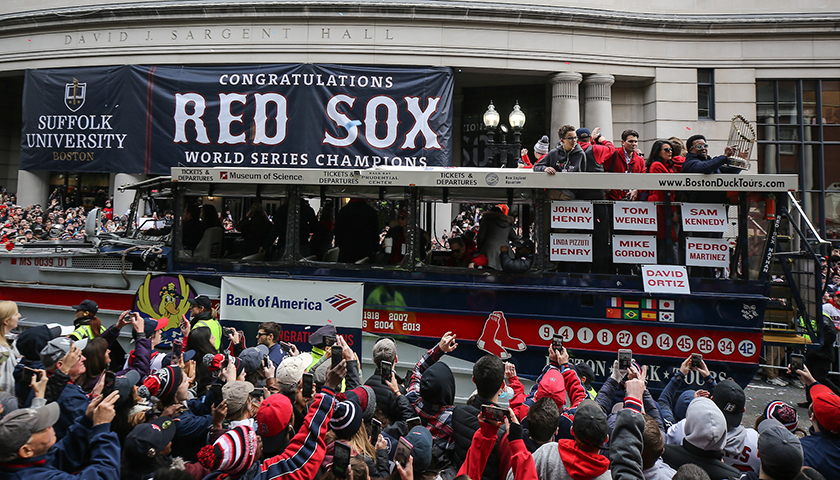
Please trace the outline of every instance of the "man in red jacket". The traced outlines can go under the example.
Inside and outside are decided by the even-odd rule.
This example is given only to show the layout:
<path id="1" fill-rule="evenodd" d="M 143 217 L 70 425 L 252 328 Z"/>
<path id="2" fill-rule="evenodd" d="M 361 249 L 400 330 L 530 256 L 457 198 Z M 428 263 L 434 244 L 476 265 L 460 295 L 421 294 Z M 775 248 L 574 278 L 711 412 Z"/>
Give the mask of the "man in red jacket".
<path id="1" fill-rule="evenodd" d="M 636 152 L 639 142 L 639 135 L 637 131 L 629 129 L 622 132 L 621 137 L 621 149 L 617 149 L 613 155 L 604 161 L 604 172 L 627 173 L 645 173 L 645 159 Z M 634 201 L 638 199 L 639 191 L 635 189 L 629 190 L 623 190 L 618 189 L 607 191 L 606 199 L 611 200 L 627 200 Z M 593 136 L 594 143 L 600 142 L 600 136 Z"/>

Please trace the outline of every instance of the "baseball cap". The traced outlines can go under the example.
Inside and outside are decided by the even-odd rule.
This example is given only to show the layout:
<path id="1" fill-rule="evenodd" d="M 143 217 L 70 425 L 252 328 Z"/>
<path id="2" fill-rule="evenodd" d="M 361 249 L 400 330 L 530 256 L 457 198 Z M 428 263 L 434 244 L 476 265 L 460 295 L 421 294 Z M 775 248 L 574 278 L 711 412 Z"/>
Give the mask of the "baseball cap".
<path id="1" fill-rule="evenodd" d="M 249 374 L 258 371 L 262 363 L 262 359 L 268 354 L 268 348 L 264 345 L 259 345 L 256 347 L 245 348 L 238 357 L 241 361 L 246 374 Z"/>
<path id="2" fill-rule="evenodd" d="M 230 412 L 234 412 L 242 410 L 249 403 L 249 395 L 255 388 L 253 384 L 249 382 L 236 380 L 238 381 L 227 382 L 222 389 L 222 398 L 227 401 L 228 408 Z"/>
<path id="3" fill-rule="evenodd" d="M 712 399 L 726 418 L 727 430 L 734 428 L 740 425 L 744 410 L 746 401 L 746 397 L 743 389 L 737 383 L 730 379 L 727 379 L 718 383 L 713 392 Z"/>
<path id="4" fill-rule="evenodd" d="M 88 338 L 85 338 L 75 342 L 71 339 L 67 337 L 59 337 L 49 341 L 40 353 L 40 359 L 45 368 L 50 368 L 55 365 L 71 351 L 74 344 L 81 350 L 85 348 L 88 342 Z"/>
<path id="5" fill-rule="evenodd" d="M 579 404 L 574 415 L 573 422 L 573 429 L 575 438 L 593 447 L 600 447 L 608 437 L 608 425 L 606 416 L 600 406 L 592 400 L 586 399 Z"/>
<path id="6" fill-rule="evenodd" d="M 169 444 L 174 438 L 176 431 L 176 426 L 173 420 L 167 416 L 161 416 L 148 423 L 142 423 L 136 426 L 128 435 L 125 440 L 124 451 L 126 455 L 135 459 L 147 458 L 152 459 Z"/>
<path id="7" fill-rule="evenodd" d="M 308 342 L 314 346 L 319 344 L 324 343 L 324 337 L 328 336 L 332 337 L 336 337 L 336 331 L 335 326 L 331 325 L 326 325 L 321 327 L 314 332 L 309 336 Z"/>
<path id="8" fill-rule="evenodd" d="M 541 377 L 534 399 L 537 400 L 543 397 L 550 397 L 561 410 L 565 407 L 566 401 L 565 381 L 560 371 L 555 368 L 551 368 Z"/>
<path id="9" fill-rule="evenodd" d="M 39 408 L 24 408 L 15 410 L 4 417 L 0 423 L 0 461 L 7 462 L 16 458 L 19 448 L 26 444 L 34 433 L 47 429 L 58 421 L 60 414 L 60 409 L 57 403 L 53 402 Z"/>
<path id="10" fill-rule="evenodd" d="M 821 427 L 833 434 L 840 434 L 840 397 L 832 392 L 827 386 L 820 384 L 814 384 L 811 388 L 810 392 L 813 400 L 812 408 L 815 416 Z"/>
<path id="11" fill-rule="evenodd" d="M 62 329 L 57 324 L 54 328 L 47 325 L 41 325 L 24 330 L 19 336 L 16 343 L 18 351 L 28 360 L 33 361 L 40 361 L 40 353 L 51 340 L 62 335 Z"/>
<path id="12" fill-rule="evenodd" d="M 79 305 L 72 306 L 73 309 L 77 311 L 86 311 L 95 316 L 98 311 L 98 307 L 97 303 L 92 300 L 87 299 L 82 301 Z"/>
<path id="13" fill-rule="evenodd" d="M 763 470 L 775 480 L 791 480 L 799 474 L 803 464 L 803 451 L 799 438 L 778 421 L 774 419 L 766 419 L 759 424 L 758 452 Z"/>
<path id="14" fill-rule="evenodd" d="M 191 306 L 199 306 L 203 307 L 209 311 L 212 307 L 212 303 L 209 297 L 205 295 L 199 295 L 195 297 L 188 299 Z"/>
<path id="15" fill-rule="evenodd" d="M 144 332 L 146 337 L 150 338 L 154 335 L 156 331 L 164 329 L 168 324 L 168 318 L 164 318 L 156 319 L 144 319 Z"/>
<path id="16" fill-rule="evenodd" d="M 420 426 L 415 426 L 405 437 L 407 441 L 411 443 L 412 447 L 411 454 L 413 458 L 413 468 L 416 473 L 424 472 L 430 465 L 432 458 L 432 446 L 433 440 L 430 432 L 426 427 Z"/>
<path id="17" fill-rule="evenodd" d="M 591 133 L 589 129 L 585 128 L 580 128 L 576 130 L 576 135 L 577 135 L 579 139 L 585 137 L 590 137 Z"/>
<path id="18" fill-rule="evenodd" d="M 303 374 L 312 362 L 310 353 L 303 353 L 294 357 L 286 356 L 276 368 L 275 376 L 279 384 L 286 385 L 295 385 L 301 379 Z"/>
<path id="19" fill-rule="evenodd" d="M 118 406 L 120 405 L 132 397 L 132 388 L 139 383 L 141 376 L 136 370 L 129 370 L 125 375 L 116 377 L 115 382 L 115 388 L 118 392 L 119 396 L 114 406 Z"/>
<path id="20" fill-rule="evenodd" d="M 685 436 L 685 441 L 702 450 L 709 451 L 722 451 L 727 431 L 727 422 L 723 412 L 712 400 L 704 397 L 699 397 L 694 399 L 688 407 L 684 426 Z"/>
<path id="21" fill-rule="evenodd" d="M 290 400 L 285 394 L 277 393 L 266 398 L 260 405 L 255 418 L 258 431 L 263 440 L 263 446 L 265 454 L 275 455 L 281 453 L 285 446 L 285 443 L 280 435 L 289 425 L 293 418 L 293 408 Z"/>

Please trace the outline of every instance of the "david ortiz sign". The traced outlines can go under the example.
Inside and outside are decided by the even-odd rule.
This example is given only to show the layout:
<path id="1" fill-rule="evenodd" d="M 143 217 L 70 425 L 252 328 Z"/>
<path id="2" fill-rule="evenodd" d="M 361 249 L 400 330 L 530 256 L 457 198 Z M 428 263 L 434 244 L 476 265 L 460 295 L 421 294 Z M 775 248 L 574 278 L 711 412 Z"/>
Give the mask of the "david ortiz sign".
<path id="1" fill-rule="evenodd" d="M 25 170 L 47 170 L 168 174 L 171 167 L 350 168 L 361 169 L 379 166 L 449 166 L 451 158 L 453 72 L 449 68 L 423 67 L 408 68 L 303 64 L 214 67 L 125 66 L 27 71 L 24 87 L 21 168 Z"/>

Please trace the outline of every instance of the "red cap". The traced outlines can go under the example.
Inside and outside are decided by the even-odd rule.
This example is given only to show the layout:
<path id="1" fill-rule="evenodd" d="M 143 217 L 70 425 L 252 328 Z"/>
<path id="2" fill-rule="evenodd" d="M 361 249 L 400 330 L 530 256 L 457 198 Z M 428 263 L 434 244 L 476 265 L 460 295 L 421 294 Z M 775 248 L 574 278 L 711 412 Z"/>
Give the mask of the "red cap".
<path id="1" fill-rule="evenodd" d="M 543 376 L 540 380 L 537 391 L 534 398 L 537 400 L 543 397 L 550 397 L 561 410 L 565 408 L 566 401 L 565 382 L 561 372 L 555 368 L 550 368 Z"/>
<path id="2" fill-rule="evenodd" d="M 293 417 L 293 411 L 291 402 L 287 396 L 278 393 L 268 397 L 261 403 L 255 418 L 260 435 L 266 437 L 274 437 L 287 428 Z"/>
<path id="3" fill-rule="evenodd" d="M 813 401 L 813 408 L 814 414 L 820 425 L 833 434 L 840 434 L 840 397 L 832 392 L 827 386 L 820 384 L 815 384 L 810 390 Z"/>

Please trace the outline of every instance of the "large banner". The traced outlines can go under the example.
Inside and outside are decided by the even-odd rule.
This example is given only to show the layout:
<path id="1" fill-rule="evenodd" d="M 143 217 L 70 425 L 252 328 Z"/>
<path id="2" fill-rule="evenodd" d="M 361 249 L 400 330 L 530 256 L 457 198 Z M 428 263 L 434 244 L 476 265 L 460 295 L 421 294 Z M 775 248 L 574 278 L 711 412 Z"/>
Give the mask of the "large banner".
<path id="1" fill-rule="evenodd" d="M 379 166 L 447 166 L 451 165 L 453 72 L 449 68 L 425 67 L 403 68 L 304 64 L 212 67 L 129 66 L 39 70 L 27 70 L 24 87 L 21 165 L 22 170 L 169 174 L 171 167 L 347 168 L 361 169 Z"/>
<path id="2" fill-rule="evenodd" d="M 235 277 L 223 277 L 221 289 L 220 310 L 220 321 L 228 320 L 258 322 L 274 321 L 281 324 L 292 324 L 318 327 L 328 324 L 340 327 L 361 329 L 362 323 L 363 283 L 350 282 L 334 282 Z"/>

